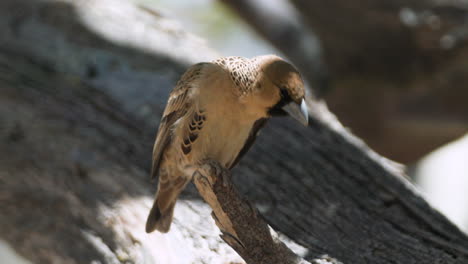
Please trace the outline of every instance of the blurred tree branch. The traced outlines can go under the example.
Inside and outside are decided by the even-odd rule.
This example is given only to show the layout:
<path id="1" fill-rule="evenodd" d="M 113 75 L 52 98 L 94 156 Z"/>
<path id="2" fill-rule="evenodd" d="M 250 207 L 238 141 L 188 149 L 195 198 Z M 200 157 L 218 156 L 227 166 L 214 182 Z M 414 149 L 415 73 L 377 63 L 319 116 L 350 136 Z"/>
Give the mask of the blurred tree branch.
<path id="1" fill-rule="evenodd" d="M 296 0 L 262 1 L 242 0 L 238 1 L 221 0 L 233 9 L 266 39 L 292 60 L 311 83 L 319 95 L 326 99 L 331 109 L 341 120 L 378 152 L 401 162 L 413 162 L 437 147 L 461 136 L 468 130 L 468 109 L 465 102 L 468 98 L 468 91 L 465 86 L 468 81 L 468 72 L 466 62 L 468 58 L 468 7 L 464 1 L 455 2 L 450 0 L 436 1 L 403 0 L 399 1 L 361 1 L 357 4 L 344 0 L 320 1 Z"/>

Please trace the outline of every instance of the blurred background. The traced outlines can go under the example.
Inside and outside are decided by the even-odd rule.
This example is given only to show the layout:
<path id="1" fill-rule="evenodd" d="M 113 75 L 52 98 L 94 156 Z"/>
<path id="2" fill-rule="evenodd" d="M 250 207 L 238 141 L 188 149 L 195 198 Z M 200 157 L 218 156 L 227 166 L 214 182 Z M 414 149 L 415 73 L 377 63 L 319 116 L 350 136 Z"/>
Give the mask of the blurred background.
<path id="1" fill-rule="evenodd" d="M 150 118 L 152 110 L 145 105 L 146 100 L 159 100 L 162 106 L 165 99 L 137 90 L 129 91 L 119 85 L 119 80 L 133 80 L 135 74 L 122 63 L 109 60 L 111 52 L 89 53 L 81 59 L 73 47 L 65 49 L 61 46 L 65 40 L 53 37 L 57 29 L 68 33 L 64 39 L 80 38 L 72 34 L 85 28 L 109 42 L 89 45 L 90 49 L 115 49 L 114 43 L 128 47 L 138 47 L 142 41 L 161 48 L 147 51 L 164 53 L 167 58 L 177 58 L 181 63 L 158 77 L 141 72 L 135 84 L 146 85 L 156 82 L 170 85 L 190 63 L 222 56 L 238 56 L 251 57 L 263 54 L 277 54 L 294 63 L 307 81 L 311 91 L 310 96 L 324 99 L 330 109 L 344 125 L 379 154 L 407 166 L 407 172 L 427 199 L 463 230 L 468 231 L 468 1 L 423 1 L 415 0 L 350 2 L 346 0 L 322 1 L 308 0 L 141 0 L 103 1 L 82 0 L 74 2 L 76 19 L 70 24 L 65 23 L 68 12 L 54 12 L 47 9 L 23 9 L 8 1 L 2 4 L 3 12 L 10 16 L 0 21 L 5 33 L 0 39 L 0 48 L 10 54 L 17 50 L 27 51 L 61 71 L 75 74 L 89 83 L 124 98 L 130 93 L 141 93 L 141 100 L 124 106 L 137 111 L 141 118 Z M 171 34 L 188 38 L 200 48 L 179 42 L 177 38 L 162 43 L 162 37 L 150 35 L 152 27 L 166 27 Z M 160 24 L 145 24 L 148 19 L 120 6 L 122 2 L 128 2 L 144 11 L 146 15 L 158 17 Z M 135 34 L 126 36 L 120 33 L 127 29 L 108 24 L 123 19 L 140 21 L 131 30 Z M 119 78 L 111 81 L 99 75 L 107 70 Z M 40 2 L 63 3 L 63 9 L 73 1 L 23 1 L 18 2 Z M 34 23 L 42 19 L 52 28 L 35 27 Z M 68 63 L 63 58 L 71 57 L 80 59 Z M 153 67 L 141 62 L 138 67 Z"/>

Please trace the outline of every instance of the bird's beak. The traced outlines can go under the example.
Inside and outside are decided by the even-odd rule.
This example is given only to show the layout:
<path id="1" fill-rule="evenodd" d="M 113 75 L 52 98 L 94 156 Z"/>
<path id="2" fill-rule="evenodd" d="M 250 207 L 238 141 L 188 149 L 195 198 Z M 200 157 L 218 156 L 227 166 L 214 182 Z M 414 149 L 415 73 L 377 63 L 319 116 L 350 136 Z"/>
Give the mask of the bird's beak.
<path id="1" fill-rule="evenodd" d="M 282 109 L 286 112 L 292 117 L 301 123 L 305 126 L 309 125 L 308 124 L 308 111 L 307 106 L 304 99 L 303 98 L 300 105 L 294 102 L 291 102 L 283 106 Z"/>

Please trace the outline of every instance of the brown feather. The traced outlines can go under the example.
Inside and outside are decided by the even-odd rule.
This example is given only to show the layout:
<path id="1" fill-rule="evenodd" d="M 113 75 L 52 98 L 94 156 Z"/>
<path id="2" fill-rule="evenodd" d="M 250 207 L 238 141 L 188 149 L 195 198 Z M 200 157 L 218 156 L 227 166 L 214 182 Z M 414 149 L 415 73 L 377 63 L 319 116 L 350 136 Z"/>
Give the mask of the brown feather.
<path id="1" fill-rule="evenodd" d="M 158 131 L 153 150 L 153 155 L 152 170 L 151 174 L 152 178 L 157 180 L 158 188 L 154 202 L 146 223 L 146 232 L 151 232 L 157 230 L 164 233 L 169 231 L 173 215 L 174 207 L 178 196 L 188 182 L 189 178 L 176 174 L 178 172 L 163 170 L 160 171 L 161 162 L 164 158 L 164 156 L 174 139 L 174 127 L 178 120 L 185 117 L 190 113 L 194 112 L 190 109 L 195 106 L 193 99 L 195 92 L 193 91 L 202 74 L 202 69 L 207 65 L 214 65 L 209 63 L 200 63 L 191 67 L 184 73 L 172 92 L 169 97 Z M 182 149 L 184 154 L 188 154 L 191 150 L 191 144 L 198 137 L 198 133 L 202 126 L 203 122 L 206 118 L 201 115 L 202 111 L 195 111 L 193 131 L 187 131 L 187 135 L 184 138 Z"/>
<path id="2" fill-rule="evenodd" d="M 189 68 L 182 76 L 171 93 L 170 94 L 158 131 L 153 150 L 153 155 L 151 176 L 153 180 L 158 177 L 160 163 L 166 147 L 171 143 L 172 133 L 171 129 L 175 122 L 185 115 L 187 112 L 187 107 L 191 102 L 192 99 L 189 91 L 193 88 L 193 81 L 200 77 L 202 68 L 210 63 L 198 63 Z"/>

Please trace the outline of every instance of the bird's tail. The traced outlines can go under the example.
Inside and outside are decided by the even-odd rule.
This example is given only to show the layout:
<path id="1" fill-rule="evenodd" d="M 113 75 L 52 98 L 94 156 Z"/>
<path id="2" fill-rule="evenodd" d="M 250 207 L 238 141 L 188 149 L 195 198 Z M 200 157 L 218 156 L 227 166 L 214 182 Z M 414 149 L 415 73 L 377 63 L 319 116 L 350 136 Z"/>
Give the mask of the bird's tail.
<path id="1" fill-rule="evenodd" d="M 150 233 L 157 230 L 163 233 L 167 233 L 170 228 L 174 212 L 174 208 L 178 197 L 181 192 L 185 187 L 190 180 L 189 178 L 185 177 L 167 177 L 167 174 L 166 177 L 159 177 L 158 188 L 154 202 L 151 210 L 147 219 L 146 226 L 146 232 Z"/>
<path id="2" fill-rule="evenodd" d="M 146 232 L 149 233 L 154 232 L 152 231 L 157 230 L 163 233 L 167 233 L 169 231 L 172 221 L 176 198 L 167 205 L 163 207 L 161 204 L 160 193 L 155 200 L 148 216 L 146 224 Z"/>

